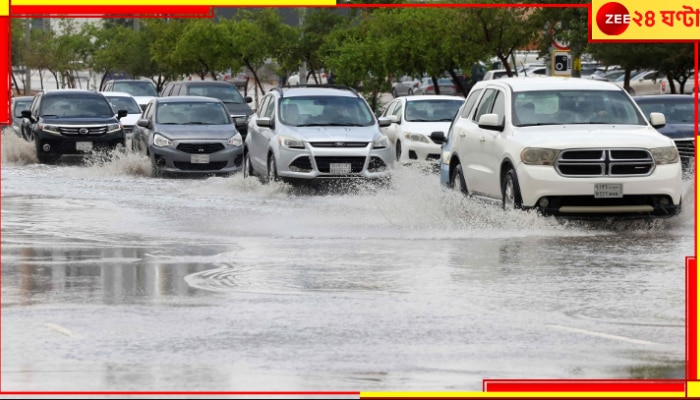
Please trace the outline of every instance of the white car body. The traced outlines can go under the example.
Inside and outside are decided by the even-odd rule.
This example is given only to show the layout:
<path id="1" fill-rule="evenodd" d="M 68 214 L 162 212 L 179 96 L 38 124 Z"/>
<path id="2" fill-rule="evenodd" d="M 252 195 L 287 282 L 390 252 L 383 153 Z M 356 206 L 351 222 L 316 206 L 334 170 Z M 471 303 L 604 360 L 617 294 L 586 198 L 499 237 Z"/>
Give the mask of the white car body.
<path id="1" fill-rule="evenodd" d="M 441 152 L 442 140 L 431 138 L 431 134 L 435 132 L 442 132 L 444 137 L 457 110 L 463 104 L 464 100 L 461 96 L 437 95 L 417 95 L 408 97 L 400 97 L 393 100 L 385 109 L 382 116 L 390 118 L 392 122 L 391 126 L 382 127 L 381 131 L 388 137 L 394 149 L 396 160 L 402 162 L 415 160 L 419 161 L 438 160 Z M 411 114 L 412 110 L 420 106 L 430 113 L 418 121 Z"/>
<path id="2" fill-rule="evenodd" d="M 677 149 L 673 141 L 655 130 L 666 122 L 663 114 L 655 113 L 650 116 L 653 127 L 627 93 L 611 83 L 573 78 L 545 78 L 538 79 L 512 78 L 479 82 L 474 87 L 450 130 L 441 160 L 441 182 L 452 187 L 456 186 L 464 193 L 501 202 L 507 208 L 537 209 L 543 213 L 568 216 L 597 215 L 633 217 L 642 216 L 668 217 L 680 213 L 682 186 L 682 171 Z M 608 108 L 589 115 L 585 108 Z"/>
<path id="3" fill-rule="evenodd" d="M 136 112 L 136 110 L 130 107 L 126 108 L 128 112 L 127 116 L 120 119 L 127 137 L 130 138 L 136 126 L 138 120 L 141 116 L 143 112 Z M 124 92 L 115 92 L 105 91 L 101 92 L 107 99 L 114 108 L 115 104 L 114 99 L 123 98 L 127 102 L 135 102 L 141 111 L 140 105 L 134 96 Z M 119 110 L 115 108 L 115 113 Z"/>

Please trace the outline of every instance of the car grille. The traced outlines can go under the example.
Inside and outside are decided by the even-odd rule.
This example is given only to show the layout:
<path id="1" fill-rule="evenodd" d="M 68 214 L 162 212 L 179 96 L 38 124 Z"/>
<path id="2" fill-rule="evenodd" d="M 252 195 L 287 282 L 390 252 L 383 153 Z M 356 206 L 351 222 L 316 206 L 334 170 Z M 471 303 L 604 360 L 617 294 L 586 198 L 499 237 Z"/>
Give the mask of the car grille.
<path id="1" fill-rule="evenodd" d="M 210 154 L 224 149 L 224 145 L 220 143 L 182 143 L 177 146 L 177 149 L 181 151 L 186 153 L 197 154 Z"/>
<path id="2" fill-rule="evenodd" d="M 308 142 L 312 147 L 325 148 L 332 148 L 336 147 L 345 148 L 363 148 L 368 146 L 369 142 L 343 142 L 339 141 L 337 142 Z"/>
<path id="3" fill-rule="evenodd" d="M 685 159 L 690 159 L 694 158 L 695 152 L 695 144 L 694 140 L 690 139 L 680 139 L 674 141 L 678 149 L 680 156 Z"/>
<path id="4" fill-rule="evenodd" d="M 332 163 L 351 164 L 351 173 L 358 173 L 362 171 L 365 163 L 365 157 L 315 157 L 316 164 L 320 172 L 325 173 L 330 173 L 330 164 Z"/>
<path id="5" fill-rule="evenodd" d="M 96 126 L 59 126 L 58 129 L 61 134 L 66 135 L 104 135 L 107 131 L 107 126 L 105 125 Z M 81 130 L 85 130 L 82 133 Z"/>
<path id="6" fill-rule="evenodd" d="M 213 162 L 206 164 L 194 164 L 187 162 L 177 162 L 177 161 L 173 163 L 175 167 L 181 170 L 194 171 L 207 171 L 220 170 L 226 167 L 227 163 L 226 161 L 220 162 Z"/>
<path id="7" fill-rule="evenodd" d="M 652 173 L 655 165 L 651 153 L 645 149 L 572 149 L 562 151 L 554 165 L 560 175 L 570 177 L 618 176 L 647 176 Z"/>

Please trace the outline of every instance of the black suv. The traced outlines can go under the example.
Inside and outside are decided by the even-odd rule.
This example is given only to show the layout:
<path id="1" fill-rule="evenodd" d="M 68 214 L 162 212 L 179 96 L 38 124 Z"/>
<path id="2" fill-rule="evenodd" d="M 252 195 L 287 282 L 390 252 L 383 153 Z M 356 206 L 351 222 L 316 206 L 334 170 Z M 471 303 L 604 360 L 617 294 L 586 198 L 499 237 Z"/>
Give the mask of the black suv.
<path id="1" fill-rule="evenodd" d="M 38 93 L 34 98 L 29 110 L 22 110 L 24 121 L 21 128 L 24 136 L 35 142 L 37 158 L 41 163 L 54 163 L 64 154 L 84 154 L 96 150 L 112 150 L 125 146 L 125 135 L 122 124 L 119 119 L 127 115 L 127 110 L 119 110 L 116 114 L 107 100 L 101 93 L 87 90 L 67 89 Z"/>
<path id="2" fill-rule="evenodd" d="M 168 83 L 163 89 L 160 94 L 161 97 L 172 96 L 201 96 L 217 98 L 223 101 L 232 117 L 241 136 L 245 139 L 248 129 L 247 121 L 254 112 L 247 103 L 251 103 L 253 99 L 249 96 L 243 97 L 235 86 L 231 83 L 224 81 L 198 80 L 192 81 L 176 81 Z"/>

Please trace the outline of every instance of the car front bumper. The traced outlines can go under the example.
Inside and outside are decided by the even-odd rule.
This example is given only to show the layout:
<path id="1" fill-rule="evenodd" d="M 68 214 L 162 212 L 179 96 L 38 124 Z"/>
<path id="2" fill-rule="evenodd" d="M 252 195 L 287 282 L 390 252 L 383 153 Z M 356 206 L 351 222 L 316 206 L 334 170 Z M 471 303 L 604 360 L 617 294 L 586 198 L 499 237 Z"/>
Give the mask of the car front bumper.
<path id="1" fill-rule="evenodd" d="M 283 148 L 279 149 L 276 155 L 277 167 L 277 173 L 280 177 L 302 179 L 345 179 L 360 178 L 376 179 L 388 177 L 390 173 L 389 169 L 393 164 L 393 152 L 391 148 L 373 149 L 370 144 L 362 148 L 336 147 L 314 147 L 308 144 L 305 149 L 293 149 Z"/>
<path id="2" fill-rule="evenodd" d="M 84 150 L 78 150 L 79 143 L 91 142 L 92 151 L 109 150 L 113 150 L 119 146 L 125 146 L 125 135 L 123 130 L 97 135 L 67 135 L 50 133 L 40 130 L 36 135 L 36 142 L 37 148 L 47 153 L 56 154 L 85 154 Z"/>
<path id="3" fill-rule="evenodd" d="M 224 149 L 215 152 L 203 154 L 185 152 L 172 147 L 160 147 L 149 144 L 149 151 L 151 162 L 159 167 L 162 172 L 181 174 L 189 174 L 193 175 L 204 174 L 228 174 L 237 172 L 242 169 L 243 161 L 243 146 L 227 146 L 224 140 Z M 197 156 L 208 155 L 208 162 L 203 162 L 195 160 Z"/>

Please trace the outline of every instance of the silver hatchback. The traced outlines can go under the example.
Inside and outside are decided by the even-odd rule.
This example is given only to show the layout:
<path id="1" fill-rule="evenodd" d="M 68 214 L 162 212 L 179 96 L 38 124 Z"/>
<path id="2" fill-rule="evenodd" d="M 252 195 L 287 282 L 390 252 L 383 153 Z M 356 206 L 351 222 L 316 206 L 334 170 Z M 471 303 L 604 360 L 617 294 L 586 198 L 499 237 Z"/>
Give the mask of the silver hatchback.
<path id="1" fill-rule="evenodd" d="M 268 180 L 287 179 L 307 180 L 334 178 L 338 179 L 357 178 L 387 178 L 393 165 L 392 149 L 387 138 L 378 128 L 391 124 L 388 119 L 377 119 L 364 99 L 352 89 L 339 87 L 313 87 L 275 88 L 263 98 L 257 113 L 250 119 L 244 150 L 244 173 L 246 177 L 256 175 Z"/>

